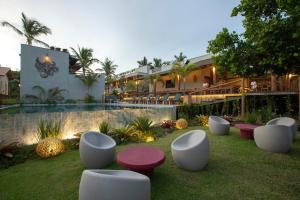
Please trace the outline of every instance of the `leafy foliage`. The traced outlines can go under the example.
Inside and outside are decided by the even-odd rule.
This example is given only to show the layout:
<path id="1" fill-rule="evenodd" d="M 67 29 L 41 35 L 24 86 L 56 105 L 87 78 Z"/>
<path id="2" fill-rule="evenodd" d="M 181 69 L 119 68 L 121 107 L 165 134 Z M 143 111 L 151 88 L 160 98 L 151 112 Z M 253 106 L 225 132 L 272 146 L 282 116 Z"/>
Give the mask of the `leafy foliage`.
<path id="1" fill-rule="evenodd" d="M 46 91 L 43 87 L 35 85 L 32 89 L 35 91 L 37 91 L 37 95 L 31 95 L 27 94 L 23 96 L 23 101 L 28 101 L 31 103 L 39 103 L 54 104 L 58 102 L 60 102 L 64 100 L 63 93 L 67 91 L 68 90 L 62 89 L 61 89 L 58 87 L 50 88 L 50 89 Z"/>
<path id="2" fill-rule="evenodd" d="M 177 123 L 172 120 L 164 120 L 161 125 L 162 128 L 171 129 L 175 127 L 176 124 Z"/>
<path id="3" fill-rule="evenodd" d="M 87 103 L 92 103 L 96 102 L 95 97 L 91 95 L 87 94 L 84 99 L 84 102 Z"/>
<path id="4" fill-rule="evenodd" d="M 199 125 L 203 127 L 207 127 L 208 125 L 208 121 L 209 117 L 205 115 L 200 115 L 202 114 L 198 115 L 197 114 L 196 118 L 199 123 Z"/>
<path id="5" fill-rule="evenodd" d="M 177 62 L 174 62 L 171 70 L 171 76 L 173 81 L 175 81 L 177 77 L 178 78 L 179 83 L 182 79 L 184 84 L 184 90 L 185 88 L 185 84 L 187 75 L 192 71 L 194 70 L 196 66 L 194 64 L 190 63 L 184 63 L 179 61 L 175 61 Z M 179 87 L 178 89 L 180 90 L 180 84 L 177 86 Z"/>
<path id="6" fill-rule="evenodd" d="M 49 47 L 50 46 L 46 43 L 35 38 L 41 35 L 47 35 L 52 33 L 50 29 L 46 26 L 34 19 L 32 19 L 28 18 L 22 11 L 22 19 L 21 17 L 22 23 L 22 30 L 19 29 L 10 23 L 6 21 L 2 21 L 0 25 L 5 26 L 11 28 L 17 33 L 20 35 L 25 37 L 27 42 L 27 44 L 32 45 L 32 42 L 35 42 L 43 45 L 47 47 Z"/>
<path id="7" fill-rule="evenodd" d="M 99 129 L 100 133 L 107 134 L 108 134 L 110 130 L 109 123 L 105 121 L 101 122 L 99 125 Z"/>
<path id="8" fill-rule="evenodd" d="M 146 134 L 147 133 L 151 133 L 153 129 L 153 121 L 152 121 L 146 116 L 140 116 L 138 117 L 133 121 L 131 125 L 135 131 L 139 131 Z"/>
<path id="9" fill-rule="evenodd" d="M 125 126 L 125 127 L 113 129 L 110 133 L 109 131 L 108 135 L 109 135 L 115 140 L 117 144 L 126 143 L 133 139 L 132 132 L 133 134 L 133 132 L 130 126 Z M 137 139 L 138 141 L 138 138 Z"/>
<path id="10" fill-rule="evenodd" d="M 92 70 L 90 68 L 91 65 L 99 62 L 99 60 L 93 57 L 93 49 L 89 48 L 82 47 L 78 46 L 78 50 L 75 50 L 75 49 L 71 47 L 71 49 L 74 55 L 72 56 L 77 60 L 76 64 L 77 64 L 81 67 L 83 72 L 83 76 L 86 76 L 87 71 L 88 72 L 92 72 Z"/>
<path id="11" fill-rule="evenodd" d="M 56 138 L 60 138 L 61 136 L 61 121 L 48 120 L 42 119 L 38 122 L 37 131 L 37 139 L 40 140 L 51 137 Z"/>
<path id="12" fill-rule="evenodd" d="M 147 66 L 151 66 L 152 64 L 152 63 L 147 61 L 149 60 L 145 57 L 143 57 L 143 59 L 139 61 L 137 61 L 137 62 L 139 66 L 140 67 Z"/>

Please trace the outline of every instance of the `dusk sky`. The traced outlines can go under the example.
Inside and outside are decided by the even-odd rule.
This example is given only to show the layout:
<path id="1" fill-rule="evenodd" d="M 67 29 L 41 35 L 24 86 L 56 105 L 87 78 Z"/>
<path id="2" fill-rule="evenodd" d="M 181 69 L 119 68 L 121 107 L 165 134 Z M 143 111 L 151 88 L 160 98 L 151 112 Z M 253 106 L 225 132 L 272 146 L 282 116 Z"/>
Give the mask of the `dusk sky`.
<path id="1" fill-rule="evenodd" d="M 65 48 L 81 46 L 94 49 L 94 56 L 102 61 L 106 57 L 113 60 L 119 66 L 117 72 L 125 71 L 138 66 L 136 61 L 142 59 L 144 55 L 149 59 L 156 57 L 166 60 L 173 60 L 173 56 L 182 52 L 189 58 L 206 54 L 206 48 L 209 40 L 214 39 L 215 35 L 224 27 L 240 32 L 242 31 L 241 17 L 230 17 L 231 11 L 234 6 L 238 5 L 239 0 L 124 0 L 53 0 L 49 1 L 33 0 L 0 0 L 0 21 L 5 20 L 10 22 L 14 25 L 21 28 L 21 12 L 23 12 L 30 18 L 36 19 L 53 30 L 52 35 L 44 36 L 38 38 L 51 46 L 55 46 Z M 20 44 L 25 43 L 25 39 L 15 33 L 12 29 L 5 27 L 0 27 L 0 65 L 14 69 L 20 69 Z M 101 64 L 97 64 L 94 68 L 99 68 Z"/>

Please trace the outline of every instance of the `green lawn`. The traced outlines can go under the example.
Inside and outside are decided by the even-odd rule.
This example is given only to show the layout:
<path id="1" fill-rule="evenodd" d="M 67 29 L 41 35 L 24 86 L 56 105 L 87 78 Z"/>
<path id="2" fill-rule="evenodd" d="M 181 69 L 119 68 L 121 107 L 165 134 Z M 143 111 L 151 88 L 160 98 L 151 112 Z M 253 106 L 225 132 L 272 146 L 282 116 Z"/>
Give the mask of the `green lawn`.
<path id="1" fill-rule="evenodd" d="M 239 133 L 237 129 L 231 128 L 231 132 L 229 136 L 216 136 L 209 134 L 209 138 L 211 154 L 208 166 L 203 170 L 199 172 L 188 172 L 178 168 L 172 160 L 170 145 L 172 141 L 184 131 L 177 131 L 155 142 L 148 144 L 162 148 L 165 151 L 167 158 L 164 164 L 156 169 L 151 181 L 152 200 L 188 200 L 211 199 L 296 199 L 300 200 L 300 133 L 297 137 L 297 141 L 293 146 L 292 150 L 287 154 L 274 154 L 262 151 L 256 147 L 254 141 L 244 140 L 239 137 Z M 78 199 L 78 193 L 80 177 L 84 167 L 80 162 L 78 150 L 71 150 L 57 157 L 45 160 L 40 159 L 36 160 L 31 160 L 21 164 L 0 171 L 0 200 L 12 199 L 17 200 L 33 199 L 54 200 L 60 199 L 64 200 L 73 199 Z M 114 169 L 122 169 L 115 163 L 107 168 Z M 126 146 L 118 146 L 118 150 L 128 147 Z M 189 129 L 196 129 L 200 127 L 193 127 Z"/>

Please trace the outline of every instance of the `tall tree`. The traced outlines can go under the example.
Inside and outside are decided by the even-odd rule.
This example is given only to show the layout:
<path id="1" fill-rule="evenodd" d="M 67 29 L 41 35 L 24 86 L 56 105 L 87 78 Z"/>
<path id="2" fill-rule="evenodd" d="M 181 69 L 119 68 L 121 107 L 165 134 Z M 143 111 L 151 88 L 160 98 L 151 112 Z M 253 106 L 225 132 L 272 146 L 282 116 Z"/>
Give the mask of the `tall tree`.
<path id="1" fill-rule="evenodd" d="M 10 23 L 6 21 L 2 21 L 1 24 L 2 26 L 11 28 L 17 33 L 20 35 L 25 37 L 26 39 L 27 44 L 32 45 L 32 42 L 35 42 L 43 45 L 47 47 L 49 47 L 50 46 L 46 43 L 40 40 L 36 39 L 36 37 L 37 37 L 44 34 L 45 35 L 51 34 L 52 33 L 50 29 L 51 28 L 49 28 L 36 20 L 28 18 L 22 11 L 22 19 L 21 17 L 22 23 L 22 29 L 20 29 Z"/>
<path id="2" fill-rule="evenodd" d="M 106 77 L 105 78 L 106 83 L 108 83 L 110 85 L 114 80 L 116 68 L 119 67 L 115 64 L 113 63 L 115 62 L 107 58 L 104 59 L 106 60 L 102 61 L 104 62 L 100 61 L 102 66 L 102 68 L 97 70 L 105 71 L 104 72 Z M 109 92 L 109 86 L 108 88 L 108 94 Z"/>
<path id="3" fill-rule="evenodd" d="M 99 60 L 93 57 L 93 49 L 89 48 L 79 47 L 78 45 L 78 50 L 76 50 L 73 48 L 71 48 L 72 51 L 74 55 L 73 56 L 77 59 L 77 63 L 80 67 L 81 66 L 83 72 L 83 76 L 86 76 L 87 72 L 91 72 L 90 66 L 95 63 L 98 63 L 99 61 Z"/>
<path id="4" fill-rule="evenodd" d="M 143 57 L 143 59 L 139 61 L 136 62 L 139 64 L 139 67 L 147 66 L 151 66 L 152 64 L 152 63 L 147 61 L 149 60 L 145 57 Z"/>
<path id="5" fill-rule="evenodd" d="M 187 58 L 181 51 L 180 53 L 177 57 L 177 55 L 174 55 L 175 59 L 175 62 L 184 62 Z"/>
<path id="6" fill-rule="evenodd" d="M 180 83 L 182 79 L 184 85 L 184 89 L 185 91 L 186 83 L 186 78 L 189 73 L 193 70 L 195 69 L 195 65 L 191 63 L 188 63 L 186 64 L 181 61 L 175 61 L 173 64 L 171 71 L 171 74 L 173 81 L 178 80 L 178 89 L 180 92 Z"/>
<path id="7" fill-rule="evenodd" d="M 156 68 L 161 68 L 163 65 L 168 64 L 170 63 L 168 62 L 163 62 L 162 59 L 157 58 L 153 58 L 153 64 L 151 64 L 151 67 Z"/>

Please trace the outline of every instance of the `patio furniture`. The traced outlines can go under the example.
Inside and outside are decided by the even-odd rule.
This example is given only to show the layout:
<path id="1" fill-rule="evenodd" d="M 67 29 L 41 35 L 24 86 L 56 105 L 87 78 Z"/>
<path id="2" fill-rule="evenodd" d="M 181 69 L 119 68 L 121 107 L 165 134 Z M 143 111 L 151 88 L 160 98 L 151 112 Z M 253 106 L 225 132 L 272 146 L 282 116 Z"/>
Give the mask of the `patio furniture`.
<path id="1" fill-rule="evenodd" d="M 254 139 L 257 146 L 262 149 L 271 152 L 281 153 L 286 152 L 290 150 L 292 143 L 292 139 L 291 141 L 292 136 L 290 133 L 290 128 L 286 126 L 282 125 L 264 125 L 266 126 L 261 126 L 254 129 Z"/>
<path id="2" fill-rule="evenodd" d="M 134 147 L 130 147 L 122 151 L 117 154 L 117 160 L 118 164 L 119 164 L 125 168 L 145 175 L 150 176 L 153 174 L 154 168 L 164 163 L 165 159 L 165 155 L 163 151 L 156 147 L 144 146 L 138 146 Z"/>
<path id="3" fill-rule="evenodd" d="M 230 127 L 230 123 L 226 120 L 220 117 L 216 116 L 210 116 L 208 121 L 209 127 L 210 132 L 216 135 L 227 135 L 229 132 Z"/>
<path id="4" fill-rule="evenodd" d="M 159 98 L 158 94 L 157 96 L 154 97 L 153 102 L 154 104 L 158 104 Z"/>
<path id="5" fill-rule="evenodd" d="M 166 104 L 164 103 L 168 104 L 169 103 L 170 104 L 169 96 L 170 95 L 166 94 L 162 97 L 162 104 Z"/>
<path id="6" fill-rule="evenodd" d="M 176 164 L 180 167 L 186 170 L 195 171 L 203 169 L 207 164 L 209 159 L 209 144 L 206 132 L 202 130 L 192 130 L 180 136 L 172 142 L 171 147 L 173 159 Z"/>
<path id="7" fill-rule="evenodd" d="M 146 102 L 144 103 L 149 104 L 150 104 L 151 96 L 149 94 L 146 98 Z"/>
<path id="8" fill-rule="evenodd" d="M 259 127 L 257 125 L 249 124 L 236 124 L 235 127 L 239 129 L 240 129 L 240 134 L 241 138 L 248 139 L 254 139 L 253 133 L 255 128 Z"/>
<path id="9" fill-rule="evenodd" d="M 289 127 L 290 129 L 290 131 L 292 135 L 292 139 L 295 140 L 297 131 L 297 126 L 296 122 L 293 118 L 285 117 L 281 117 L 273 119 L 266 123 L 266 125 L 284 125 Z"/>
<path id="10" fill-rule="evenodd" d="M 81 160 L 87 168 L 91 169 L 94 168 L 102 168 L 113 162 L 115 153 L 116 142 L 110 137 L 104 134 L 97 132 L 86 132 L 81 136 L 79 148 L 80 156 Z"/>
<path id="11" fill-rule="evenodd" d="M 150 200 L 150 189 L 151 191 L 150 181 L 148 177 L 138 173 L 130 171 L 124 170 L 84 170 L 82 174 L 79 189 L 79 200 Z"/>
<path id="12" fill-rule="evenodd" d="M 178 93 L 174 96 L 173 100 L 173 104 L 177 103 L 178 105 L 180 101 L 182 95 L 179 93 Z"/>

